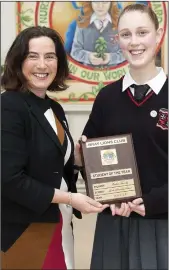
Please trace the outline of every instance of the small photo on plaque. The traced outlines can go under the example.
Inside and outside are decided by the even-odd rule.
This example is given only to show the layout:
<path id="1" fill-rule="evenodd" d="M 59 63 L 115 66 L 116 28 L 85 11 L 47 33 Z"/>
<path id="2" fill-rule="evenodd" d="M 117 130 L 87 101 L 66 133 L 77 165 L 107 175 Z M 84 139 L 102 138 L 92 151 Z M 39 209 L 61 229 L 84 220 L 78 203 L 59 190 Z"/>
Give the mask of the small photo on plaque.
<path id="1" fill-rule="evenodd" d="M 118 164 L 117 154 L 116 149 L 105 149 L 107 150 L 102 150 L 100 151 L 101 155 L 101 161 L 103 166 L 105 165 L 109 165 Z"/>

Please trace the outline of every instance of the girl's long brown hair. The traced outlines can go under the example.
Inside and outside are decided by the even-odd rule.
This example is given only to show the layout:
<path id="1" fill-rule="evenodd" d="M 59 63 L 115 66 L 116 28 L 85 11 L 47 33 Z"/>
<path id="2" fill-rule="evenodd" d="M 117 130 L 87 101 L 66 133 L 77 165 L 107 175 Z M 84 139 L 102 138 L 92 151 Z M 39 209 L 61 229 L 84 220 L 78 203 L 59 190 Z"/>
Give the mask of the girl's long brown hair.
<path id="1" fill-rule="evenodd" d="M 84 15 L 81 15 L 77 22 L 79 28 L 84 28 L 88 27 L 90 23 L 90 19 L 93 13 L 92 4 L 91 2 L 82 2 L 82 4 Z M 112 19 L 113 30 L 117 28 L 117 25 L 119 14 L 120 13 L 118 8 L 116 2 L 111 2 L 110 10 L 109 12 Z"/>

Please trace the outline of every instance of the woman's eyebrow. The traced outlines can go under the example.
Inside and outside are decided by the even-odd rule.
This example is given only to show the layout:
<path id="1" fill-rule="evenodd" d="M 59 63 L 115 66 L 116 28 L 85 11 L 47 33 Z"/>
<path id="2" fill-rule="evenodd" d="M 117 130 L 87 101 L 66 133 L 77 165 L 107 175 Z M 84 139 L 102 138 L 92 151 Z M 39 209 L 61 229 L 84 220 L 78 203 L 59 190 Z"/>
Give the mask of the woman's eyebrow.
<path id="1" fill-rule="evenodd" d="M 45 55 L 50 54 L 55 55 L 56 57 L 56 53 L 54 52 L 49 52 L 45 53 Z M 37 52 L 29 51 L 29 55 L 30 53 L 38 55 L 40 53 Z"/>
<path id="2" fill-rule="evenodd" d="M 56 57 L 56 53 L 54 52 L 49 52 L 45 53 L 45 55 L 50 54 L 55 55 Z"/>

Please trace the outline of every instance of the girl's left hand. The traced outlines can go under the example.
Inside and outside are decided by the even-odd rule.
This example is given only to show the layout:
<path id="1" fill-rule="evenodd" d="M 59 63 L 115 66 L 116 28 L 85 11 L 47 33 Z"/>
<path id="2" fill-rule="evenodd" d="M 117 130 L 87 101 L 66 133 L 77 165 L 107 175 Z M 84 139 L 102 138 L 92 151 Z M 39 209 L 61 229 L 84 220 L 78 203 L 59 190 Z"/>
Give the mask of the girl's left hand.
<path id="1" fill-rule="evenodd" d="M 127 203 L 120 203 L 122 204 L 118 206 L 115 204 L 111 204 L 110 207 L 112 214 L 112 216 L 117 215 L 128 217 L 130 216 L 131 211 L 132 211 Z"/>
<path id="2" fill-rule="evenodd" d="M 143 199 L 142 198 L 138 198 L 132 201 L 133 202 L 128 202 L 128 204 L 132 211 L 133 211 L 141 215 L 141 216 L 145 216 L 145 207 L 143 203 Z"/>

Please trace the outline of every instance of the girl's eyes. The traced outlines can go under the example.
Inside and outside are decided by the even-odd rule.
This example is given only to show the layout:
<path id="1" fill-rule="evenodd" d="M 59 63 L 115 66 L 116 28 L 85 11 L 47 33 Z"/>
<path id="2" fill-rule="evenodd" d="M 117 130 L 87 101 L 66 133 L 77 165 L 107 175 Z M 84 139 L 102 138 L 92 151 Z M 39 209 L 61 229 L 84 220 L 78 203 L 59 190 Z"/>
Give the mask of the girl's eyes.
<path id="1" fill-rule="evenodd" d="M 147 34 L 147 32 L 145 31 L 140 31 L 139 34 L 140 35 L 142 36 Z"/>
<path id="2" fill-rule="evenodd" d="M 139 36 L 144 36 L 149 32 L 145 31 L 139 31 L 139 33 L 138 31 L 136 35 Z M 131 33 L 127 32 L 126 33 L 122 33 L 121 36 L 121 37 L 126 38 L 130 37 L 131 35 Z"/>
<path id="3" fill-rule="evenodd" d="M 130 33 L 125 33 L 121 34 L 121 36 L 125 38 L 130 36 Z"/>

